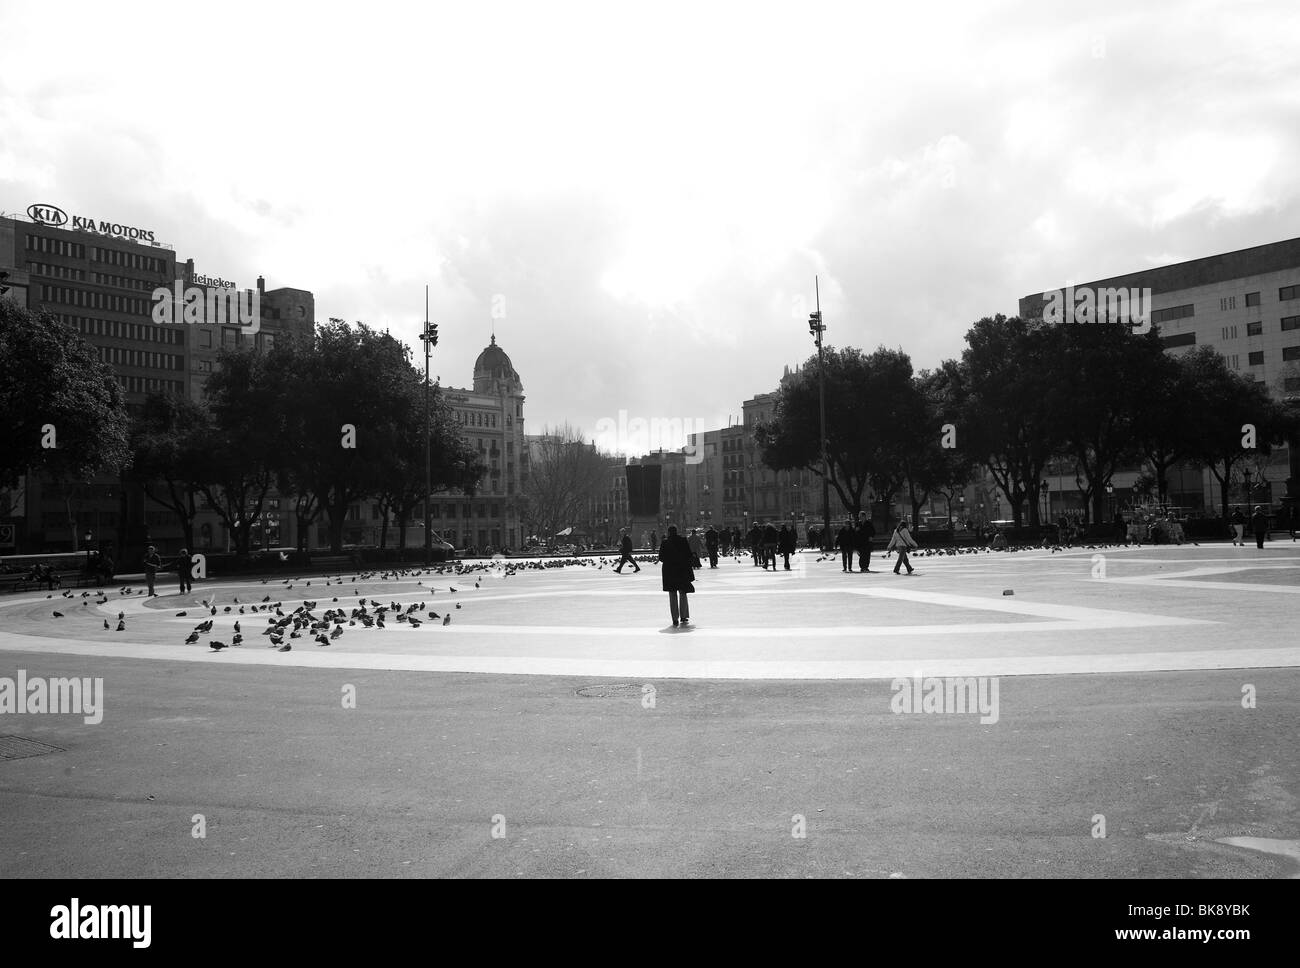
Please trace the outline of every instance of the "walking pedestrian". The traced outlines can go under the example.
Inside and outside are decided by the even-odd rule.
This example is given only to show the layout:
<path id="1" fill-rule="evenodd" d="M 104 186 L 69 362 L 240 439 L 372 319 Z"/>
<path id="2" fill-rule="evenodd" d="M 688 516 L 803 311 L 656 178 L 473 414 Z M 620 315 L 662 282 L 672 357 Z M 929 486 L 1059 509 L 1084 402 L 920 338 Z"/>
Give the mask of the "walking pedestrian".
<path id="1" fill-rule="evenodd" d="M 790 559 L 790 555 L 796 551 L 796 543 L 795 532 L 783 523 L 778 536 L 778 548 L 784 559 L 784 570 L 791 570 Z"/>
<path id="2" fill-rule="evenodd" d="M 720 537 L 714 526 L 710 525 L 707 530 L 705 537 L 705 543 L 710 563 L 710 569 L 716 569 L 718 564 Z"/>
<path id="3" fill-rule="evenodd" d="M 751 526 L 747 536 L 747 545 L 753 561 L 753 565 L 756 566 L 760 565 L 762 533 L 757 521 Z"/>
<path id="4" fill-rule="evenodd" d="M 657 549 L 660 545 L 656 531 L 652 530 L 650 533 L 650 545 L 651 549 Z"/>
<path id="5" fill-rule="evenodd" d="M 859 559 L 860 572 L 867 574 L 870 570 L 870 565 L 872 550 L 872 541 L 876 534 L 874 526 L 869 517 L 865 517 L 860 523 L 856 531 L 856 542 Z"/>
<path id="6" fill-rule="evenodd" d="M 618 574 L 622 574 L 622 569 L 625 565 L 630 563 L 638 574 L 641 569 L 633 557 L 633 545 L 631 537 L 626 529 L 622 529 L 621 533 L 620 548 L 620 559 L 618 565 L 614 568 L 614 572 Z"/>
<path id="7" fill-rule="evenodd" d="M 157 572 L 162 565 L 162 561 L 157 552 L 155 546 L 150 545 L 147 549 L 143 561 L 147 586 L 148 597 L 156 597 L 155 585 Z"/>
<path id="8" fill-rule="evenodd" d="M 917 547 L 917 544 L 910 534 L 907 519 L 903 518 L 897 524 L 891 536 L 887 549 L 897 551 L 898 559 L 893 570 L 896 575 L 900 573 L 900 568 L 906 566 L 908 575 L 913 574 L 914 570 L 908 558 L 908 550 Z"/>
<path id="9" fill-rule="evenodd" d="M 693 581 L 692 555 L 688 542 L 678 534 L 676 525 L 668 525 L 668 533 L 659 550 L 659 560 L 661 564 L 662 588 L 669 596 L 669 604 L 673 627 L 689 625 L 689 612 L 688 595 L 694 592 Z"/>
<path id="10" fill-rule="evenodd" d="M 766 571 L 769 565 L 775 573 L 776 567 L 776 554 L 779 538 L 778 531 L 772 522 L 768 522 L 763 529 L 762 538 L 763 567 Z"/>
<path id="11" fill-rule="evenodd" d="M 1251 521 L 1252 530 L 1257 543 L 1257 548 L 1264 549 L 1264 543 L 1268 535 L 1269 526 L 1268 517 L 1262 506 L 1255 506 Z"/>
<path id="12" fill-rule="evenodd" d="M 1230 519 L 1233 535 L 1233 546 L 1240 545 L 1244 547 L 1245 543 L 1244 537 L 1245 525 L 1245 518 L 1240 508 L 1236 508 L 1232 513 Z"/>

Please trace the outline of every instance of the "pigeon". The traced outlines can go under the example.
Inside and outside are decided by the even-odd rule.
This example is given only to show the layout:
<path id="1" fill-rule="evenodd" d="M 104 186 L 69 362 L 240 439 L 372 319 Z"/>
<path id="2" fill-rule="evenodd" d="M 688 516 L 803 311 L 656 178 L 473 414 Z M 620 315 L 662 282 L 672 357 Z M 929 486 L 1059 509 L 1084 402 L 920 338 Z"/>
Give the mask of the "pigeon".
<path id="1" fill-rule="evenodd" d="M 118 619 L 120 620 L 124 620 L 124 612 L 120 611 L 119 610 Z"/>
<path id="2" fill-rule="evenodd" d="M 291 647 L 289 644 L 285 644 L 278 649 L 279 652 L 286 652 L 291 651 Z"/>
<path id="3" fill-rule="evenodd" d="M 241 630 L 240 623 L 237 619 L 234 624 L 234 632 L 238 634 Z"/>
<path id="4" fill-rule="evenodd" d="M 110 627 L 109 624 L 107 620 L 104 620 L 103 624 L 103 628 L 107 631 Z"/>
<path id="5" fill-rule="evenodd" d="M 443 617 L 443 625 L 446 626 L 450 624 L 451 620 L 451 616 L 449 614 Z"/>
<path id="6" fill-rule="evenodd" d="M 209 643 L 211 649 L 216 652 L 227 647 L 226 643 L 214 640 Z"/>
<path id="7" fill-rule="evenodd" d="M 456 607 L 457 609 L 461 609 L 462 607 L 461 603 L 456 603 Z"/>
<path id="8" fill-rule="evenodd" d="M 62 612 L 57 611 L 52 612 L 53 617 L 58 618 L 64 617 Z"/>
<path id="9" fill-rule="evenodd" d="M 200 637 L 200 632 L 194 631 L 189 635 L 185 641 L 185 644 L 192 644 L 198 641 Z"/>
<path id="10" fill-rule="evenodd" d="M 187 617 L 188 613 L 187 611 L 181 611 L 176 613 L 176 617 Z"/>
<path id="11" fill-rule="evenodd" d="M 124 620 L 119 622 L 116 628 L 116 631 L 124 631 L 126 628 Z"/>
<path id="12" fill-rule="evenodd" d="M 238 646 L 242 645 L 243 638 L 241 634 L 236 633 L 232 639 L 231 646 Z"/>
<path id="13" fill-rule="evenodd" d="M 218 612 L 215 606 L 212 606 L 210 610 L 210 615 L 214 615 Z"/>
<path id="14" fill-rule="evenodd" d="M 327 636 L 322 633 L 322 634 L 316 636 L 315 641 L 320 645 L 325 646 L 329 646 L 330 640 Z"/>
<path id="15" fill-rule="evenodd" d="M 330 635 L 330 639 L 336 639 L 340 637 L 343 633 L 343 628 L 338 625 Z"/>

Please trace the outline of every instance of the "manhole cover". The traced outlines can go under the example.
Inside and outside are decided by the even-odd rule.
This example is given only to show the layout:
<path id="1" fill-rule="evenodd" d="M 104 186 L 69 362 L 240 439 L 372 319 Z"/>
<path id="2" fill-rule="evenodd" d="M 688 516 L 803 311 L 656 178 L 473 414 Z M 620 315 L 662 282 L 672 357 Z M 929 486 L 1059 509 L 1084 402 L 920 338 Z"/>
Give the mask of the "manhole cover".
<path id="1" fill-rule="evenodd" d="M 577 695 L 589 698 L 613 698 L 640 697 L 642 693 L 642 686 L 638 684 L 619 683 L 621 684 L 599 684 L 582 687 L 576 690 Z"/>
<path id="2" fill-rule="evenodd" d="M 12 735 L 0 735 L 0 760 L 8 760 L 38 756 L 50 753 L 67 751 L 62 748 Z"/>

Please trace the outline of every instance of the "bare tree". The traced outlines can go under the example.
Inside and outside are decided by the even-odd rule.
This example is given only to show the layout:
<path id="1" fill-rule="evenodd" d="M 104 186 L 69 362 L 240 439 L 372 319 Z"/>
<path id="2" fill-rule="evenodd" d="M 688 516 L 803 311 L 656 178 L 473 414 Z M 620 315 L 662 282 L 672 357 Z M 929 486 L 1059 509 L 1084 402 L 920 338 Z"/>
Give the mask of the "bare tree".
<path id="1" fill-rule="evenodd" d="M 600 453 L 593 442 L 588 441 L 580 431 L 566 423 L 553 429 L 544 428 L 540 436 L 530 441 L 530 470 L 520 505 L 526 512 L 526 520 L 532 532 L 546 540 L 569 526 L 581 523 L 590 505 L 606 485 L 608 476 L 608 456 Z"/>

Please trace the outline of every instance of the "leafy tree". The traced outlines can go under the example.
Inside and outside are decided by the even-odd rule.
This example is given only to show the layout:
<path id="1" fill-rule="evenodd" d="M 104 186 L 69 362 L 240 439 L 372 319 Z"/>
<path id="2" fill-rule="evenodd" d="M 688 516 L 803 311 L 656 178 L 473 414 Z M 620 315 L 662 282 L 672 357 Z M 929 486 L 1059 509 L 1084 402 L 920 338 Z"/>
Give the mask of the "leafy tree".
<path id="1" fill-rule="evenodd" d="M 148 396 L 140 413 L 132 423 L 131 448 L 133 457 L 132 480 L 141 485 L 146 497 L 175 514 L 183 532 L 185 548 L 196 548 L 193 526 L 197 511 L 196 496 L 200 490 L 200 483 L 209 472 L 209 453 L 213 432 L 212 420 L 207 410 L 184 395 L 153 393 Z"/>
<path id="2" fill-rule="evenodd" d="M 1028 499 L 1032 523 L 1038 521 L 1038 484 L 1049 459 L 1063 447 L 1064 441 L 1048 400 L 1055 374 L 1051 359 L 1052 348 L 1046 323 L 998 315 L 981 319 L 968 331 L 960 365 L 953 374 L 955 399 L 959 402 L 958 445 L 985 467 L 1009 501 L 1015 525 L 1021 526 L 1023 506 Z"/>
<path id="3" fill-rule="evenodd" d="M 863 494 L 870 483 L 881 500 L 892 500 L 906 477 L 907 462 L 921 438 L 927 433 L 924 402 L 914 384 L 910 359 L 903 351 L 880 348 L 868 355 L 853 347 L 838 350 L 832 347 L 824 349 L 828 480 L 846 510 L 856 518 L 863 508 Z M 806 469 L 822 477 L 817 359 L 813 355 L 795 378 L 780 389 L 772 418 L 754 429 L 764 463 L 774 470 Z"/>
<path id="4" fill-rule="evenodd" d="M 6 300 L 0 300 L 0 409 L 0 486 L 13 485 L 24 473 L 41 473 L 57 481 L 87 481 L 103 470 L 124 468 L 130 461 L 128 420 L 120 386 L 92 347 L 49 312 L 36 313 Z M 47 424 L 53 428 L 53 446 L 45 446 Z"/>

